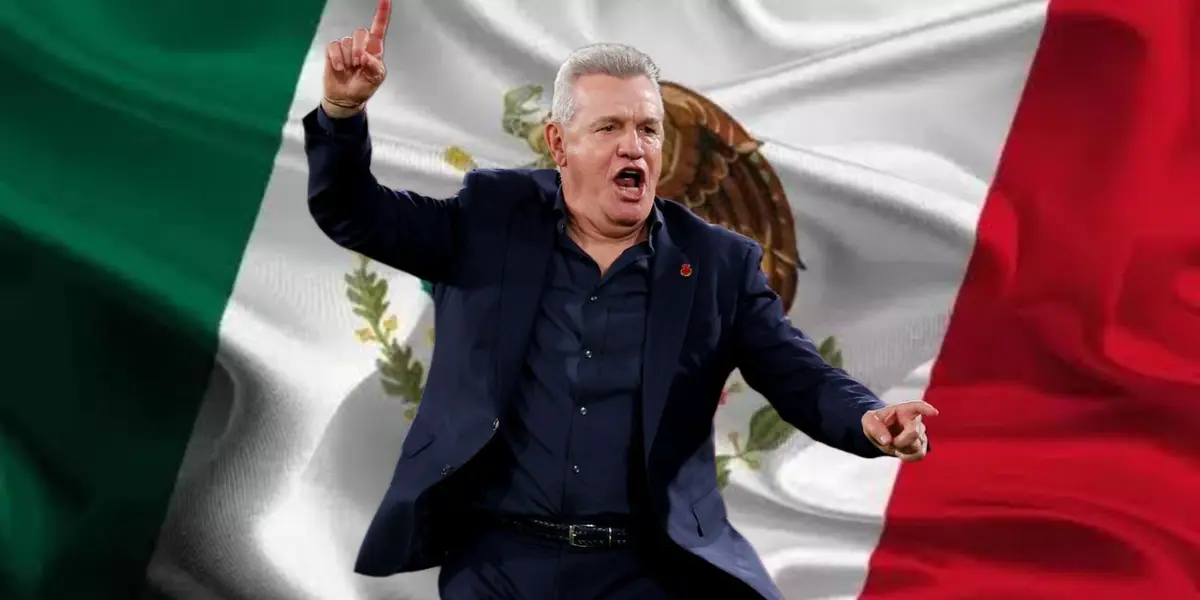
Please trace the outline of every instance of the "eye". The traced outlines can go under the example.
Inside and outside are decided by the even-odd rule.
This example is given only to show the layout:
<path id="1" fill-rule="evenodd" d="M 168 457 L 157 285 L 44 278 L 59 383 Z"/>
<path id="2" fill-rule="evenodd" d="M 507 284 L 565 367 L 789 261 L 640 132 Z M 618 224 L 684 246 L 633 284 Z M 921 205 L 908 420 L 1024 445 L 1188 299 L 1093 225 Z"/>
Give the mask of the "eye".
<path id="1" fill-rule="evenodd" d="M 601 131 L 610 131 L 614 130 L 615 126 L 611 124 L 606 125 L 602 126 L 598 129 Z"/>

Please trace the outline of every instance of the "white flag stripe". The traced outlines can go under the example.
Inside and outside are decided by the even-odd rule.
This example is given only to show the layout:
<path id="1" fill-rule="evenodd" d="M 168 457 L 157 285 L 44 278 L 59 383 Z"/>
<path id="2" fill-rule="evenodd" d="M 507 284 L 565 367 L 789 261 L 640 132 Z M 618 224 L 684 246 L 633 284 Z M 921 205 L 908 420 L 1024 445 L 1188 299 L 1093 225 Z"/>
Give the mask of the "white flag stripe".
<path id="1" fill-rule="evenodd" d="M 666 79 L 687 85 L 718 103 L 767 145 L 762 150 L 784 183 L 794 211 L 800 252 L 810 269 L 802 273 L 792 320 L 816 339 L 836 335 L 849 370 L 890 401 L 920 397 L 974 241 L 974 228 L 1040 34 L 1045 2 L 824 0 L 817 2 L 543 2 L 443 1 L 395 4 L 387 46 L 388 80 L 369 108 L 376 175 L 386 184 L 441 196 L 457 189 L 462 175 L 441 158 L 446 146 L 461 146 L 482 166 L 518 166 L 535 158 L 525 143 L 501 130 L 503 93 L 533 82 L 544 86 L 546 103 L 558 63 L 576 46 L 598 40 L 632 42 L 655 57 Z M 375 0 L 330 0 L 297 88 L 284 141 L 222 326 L 219 368 L 197 424 L 149 577 L 179 598 L 319 599 L 436 598 L 435 571 L 373 580 L 352 573 L 357 546 L 389 480 L 407 425 L 400 400 L 384 394 L 374 368 L 379 349 L 355 338 L 364 323 L 351 312 L 343 276 L 356 266 L 356 257 L 327 241 L 310 220 L 305 202 L 307 177 L 299 119 L 319 101 L 324 44 L 370 22 Z M 763 456 L 759 470 L 738 466 L 725 493 L 731 520 L 756 547 L 788 598 L 852 598 L 860 591 L 898 466 L 894 461 L 860 459 L 815 444 L 799 433 L 786 447 Z M 413 277 L 373 265 L 393 285 L 389 297 L 400 334 L 427 360 L 431 306 Z M 763 399 L 749 390 L 734 395 L 716 416 L 718 451 L 731 451 L 730 431 L 744 436 L 748 419 Z"/>

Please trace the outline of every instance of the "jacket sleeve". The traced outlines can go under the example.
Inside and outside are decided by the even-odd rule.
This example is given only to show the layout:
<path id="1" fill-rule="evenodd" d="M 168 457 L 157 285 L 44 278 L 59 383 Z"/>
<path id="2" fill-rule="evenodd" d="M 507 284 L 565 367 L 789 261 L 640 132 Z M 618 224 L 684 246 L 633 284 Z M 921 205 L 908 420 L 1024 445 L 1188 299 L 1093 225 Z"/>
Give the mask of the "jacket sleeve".
<path id="1" fill-rule="evenodd" d="M 380 184 L 370 171 L 372 153 L 365 111 L 348 118 L 333 119 L 319 106 L 303 119 L 306 152 L 309 170 L 308 189 L 309 210 L 318 227 L 336 244 L 425 280 L 435 282 L 444 281 L 453 259 L 461 229 L 463 207 L 466 197 L 465 188 L 449 199 L 432 198 L 414 192 L 394 190 Z"/>
<path id="2" fill-rule="evenodd" d="M 845 371 L 830 364 L 820 355 L 815 344 L 786 318 L 781 300 L 770 288 L 760 267 L 762 251 L 758 244 L 750 243 L 746 252 L 743 278 L 733 324 L 735 353 L 738 369 L 748 385 L 763 395 L 783 419 L 817 441 L 855 455 L 871 458 L 885 455 L 867 439 L 862 430 L 861 419 L 866 412 L 886 406 L 871 391 L 848 375 Z"/>

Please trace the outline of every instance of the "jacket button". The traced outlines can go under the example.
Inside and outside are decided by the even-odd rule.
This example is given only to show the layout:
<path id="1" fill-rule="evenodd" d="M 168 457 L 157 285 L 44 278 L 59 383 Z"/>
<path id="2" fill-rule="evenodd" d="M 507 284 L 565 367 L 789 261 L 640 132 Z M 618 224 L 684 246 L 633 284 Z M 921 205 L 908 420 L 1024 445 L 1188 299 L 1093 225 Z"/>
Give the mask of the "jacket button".
<path id="1" fill-rule="evenodd" d="M 453 472 L 455 468 L 451 465 L 444 465 L 441 471 L 441 475 L 444 477 L 449 475 Z"/>
<path id="2" fill-rule="evenodd" d="M 498 418 L 493 420 L 492 425 L 492 430 L 495 431 L 498 429 L 500 423 Z"/>

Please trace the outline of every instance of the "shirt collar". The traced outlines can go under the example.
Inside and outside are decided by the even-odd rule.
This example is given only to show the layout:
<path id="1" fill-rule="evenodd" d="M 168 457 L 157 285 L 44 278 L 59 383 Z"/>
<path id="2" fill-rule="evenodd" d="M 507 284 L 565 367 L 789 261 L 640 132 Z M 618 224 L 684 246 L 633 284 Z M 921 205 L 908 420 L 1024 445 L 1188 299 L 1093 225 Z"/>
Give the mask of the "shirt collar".
<path id="1" fill-rule="evenodd" d="M 654 241 L 658 232 L 663 226 L 663 219 L 656 201 L 654 202 L 648 218 L 649 222 L 649 228 L 647 240 L 651 251 L 654 249 Z M 567 220 L 567 214 L 564 196 L 561 186 L 557 192 L 554 204 L 554 210 L 557 217 L 556 229 L 560 234 L 565 232 Z"/>

